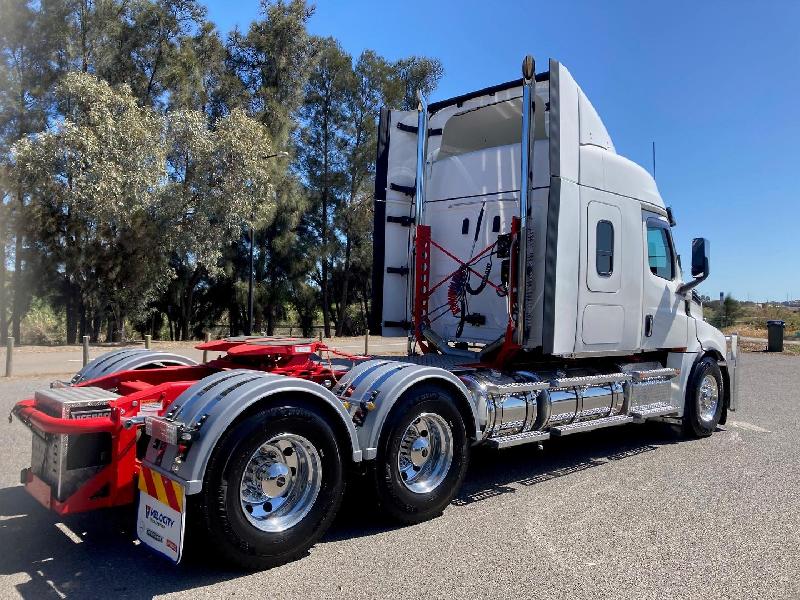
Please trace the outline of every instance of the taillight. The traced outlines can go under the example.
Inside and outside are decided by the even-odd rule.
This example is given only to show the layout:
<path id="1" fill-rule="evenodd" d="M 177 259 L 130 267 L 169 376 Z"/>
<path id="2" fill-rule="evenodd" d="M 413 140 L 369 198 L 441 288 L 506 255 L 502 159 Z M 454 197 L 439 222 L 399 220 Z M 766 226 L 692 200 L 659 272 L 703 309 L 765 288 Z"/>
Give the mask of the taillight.
<path id="1" fill-rule="evenodd" d="M 171 445 L 177 445 L 181 426 L 179 424 L 165 420 L 159 417 L 145 417 L 145 430 L 147 435 Z"/>

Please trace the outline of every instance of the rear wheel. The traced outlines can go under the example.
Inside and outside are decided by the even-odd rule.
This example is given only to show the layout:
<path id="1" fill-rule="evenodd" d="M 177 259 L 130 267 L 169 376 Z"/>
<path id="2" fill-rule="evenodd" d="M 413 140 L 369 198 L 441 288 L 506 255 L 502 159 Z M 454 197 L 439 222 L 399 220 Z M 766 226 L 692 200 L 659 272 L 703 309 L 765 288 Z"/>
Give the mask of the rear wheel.
<path id="1" fill-rule="evenodd" d="M 250 569 L 263 569 L 293 560 L 303 555 L 327 530 L 340 505 L 344 489 L 343 463 L 335 434 L 322 416 L 311 406 L 297 405 L 268 408 L 254 414 L 236 425 L 223 436 L 213 454 L 206 473 L 201 511 L 211 539 L 223 557 L 233 564 Z"/>
<path id="2" fill-rule="evenodd" d="M 443 389 L 428 385 L 422 385 L 404 394 L 388 418 L 382 435 L 376 460 L 375 484 L 378 500 L 382 509 L 394 519 L 407 524 L 417 523 L 439 515 L 458 492 L 465 475 L 468 463 L 468 443 L 464 422 L 451 395 Z"/>
<path id="3" fill-rule="evenodd" d="M 707 356 L 694 366 L 687 388 L 686 401 L 682 426 L 684 434 L 693 437 L 706 437 L 711 435 L 719 423 L 724 409 L 723 381 L 721 371 L 717 362 L 713 357 Z"/>

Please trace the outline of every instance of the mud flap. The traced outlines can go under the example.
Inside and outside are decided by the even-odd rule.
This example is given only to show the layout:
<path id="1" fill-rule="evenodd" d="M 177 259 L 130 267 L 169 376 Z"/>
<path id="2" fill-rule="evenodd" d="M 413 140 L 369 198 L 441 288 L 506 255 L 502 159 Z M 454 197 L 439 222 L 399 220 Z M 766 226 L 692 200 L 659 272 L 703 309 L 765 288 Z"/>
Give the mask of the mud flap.
<path id="1" fill-rule="evenodd" d="M 185 529 L 186 507 L 185 490 L 180 483 L 142 465 L 139 477 L 139 498 L 137 522 L 137 533 L 140 540 L 147 546 L 176 563 L 181 561 Z"/>

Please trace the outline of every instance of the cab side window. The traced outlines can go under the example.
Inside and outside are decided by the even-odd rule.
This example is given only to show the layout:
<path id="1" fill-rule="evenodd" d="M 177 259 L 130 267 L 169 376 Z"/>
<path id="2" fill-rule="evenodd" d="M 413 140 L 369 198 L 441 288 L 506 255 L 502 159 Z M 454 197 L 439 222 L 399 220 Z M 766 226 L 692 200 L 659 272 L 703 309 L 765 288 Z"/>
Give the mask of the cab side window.
<path id="1" fill-rule="evenodd" d="M 598 275 L 605 277 L 609 277 L 613 273 L 614 263 L 614 231 L 613 224 L 607 220 L 600 220 L 596 226 L 596 236 L 595 240 L 596 246 L 596 270 Z"/>
<path id="2" fill-rule="evenodd" d="M 649 221 L 647 225 L 647 236 L 648 256 L 649 266 L 652 273 L 661 278 L 668 280 L 673 280 L 675 276 L 675 269 L 674 265 L 675 261 L 673 248 L 669 230 L 657 221 Z"/>

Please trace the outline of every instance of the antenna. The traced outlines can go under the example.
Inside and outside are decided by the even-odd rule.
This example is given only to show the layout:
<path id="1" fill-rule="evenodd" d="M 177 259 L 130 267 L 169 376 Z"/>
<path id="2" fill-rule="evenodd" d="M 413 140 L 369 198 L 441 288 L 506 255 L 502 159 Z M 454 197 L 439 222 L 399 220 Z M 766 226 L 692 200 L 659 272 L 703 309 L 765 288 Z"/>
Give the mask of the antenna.
<path id="1" fill-rule="evenodd" d="M 655 141 L 653 141 L 652 144 L 652 173 L 654 180 L 656 177 L 656 148 Z"/>

